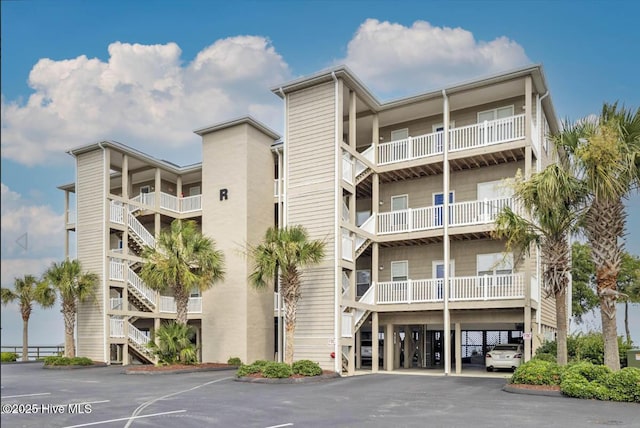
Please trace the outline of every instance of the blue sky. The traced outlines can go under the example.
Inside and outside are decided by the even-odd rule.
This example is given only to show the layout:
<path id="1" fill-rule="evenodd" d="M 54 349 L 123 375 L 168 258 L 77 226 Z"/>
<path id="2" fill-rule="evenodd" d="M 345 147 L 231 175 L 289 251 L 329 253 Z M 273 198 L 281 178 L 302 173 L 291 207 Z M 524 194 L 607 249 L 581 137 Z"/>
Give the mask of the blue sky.
<path id="1" fill-rule="evenodd" d="M 42 1 L 1 1 L 2 175 L 2 287 L 11 285 L 14 277 L 29 273 L 39 275 L 51 261 L 63 259 L 63 194 L 56 186 L 74 181 L 74 161 L 64 151 L 76 146 L 104 139 L 114 139 L 148 153 L 181 164 L 200 161 L 199 139 L 191 131 L 208 124 L 249 113 L 281 132 L 282 128 L 281 102 L 268 90 L 271 86 L 342 62 L 350 66 L 381 100 L 412 94 L 531 63 L 543 63 L 558 117 L 574 119 L 598 112 L 603 102 L 617 100 L 635 108 L 640 104 L 640 85 L 638 81 L 640 32 L 637 27 L 640 5 L 632 1 L 250 1 Z M 57 344 L 63 341 L 62 319 L 57 310 L 34 312 L 30 328 L 32 344 Z M 629 216 L 627 249 L 640 255 L 640 197 L 634 196 L 628 203 Z M 20 343 L 19 317 L 11 305 L 2 311 L 2 344 Z M 636 342 L 640 341 L 640 307 L 631 308 Z M 27 251 L 15 241 L 28 232 Z"/>

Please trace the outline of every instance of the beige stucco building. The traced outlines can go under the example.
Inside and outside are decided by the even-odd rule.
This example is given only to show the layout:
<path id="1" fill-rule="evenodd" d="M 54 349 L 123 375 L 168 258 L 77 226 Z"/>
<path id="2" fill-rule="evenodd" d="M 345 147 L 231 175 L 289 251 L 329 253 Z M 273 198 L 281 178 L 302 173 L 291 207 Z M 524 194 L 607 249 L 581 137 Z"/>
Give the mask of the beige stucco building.
<path id="1" fill-rule="evenodd" d="M 496 342 L 523 341 L 527 359 L 535 347 L 555 330 L 554 302 L 543 293 L 539 256 L 534 252 L 523 260 L 505 252 L 504 243 L 490 237 L 496 215 L 505 206 L 515 207 L 507 181 L 519 174 L 528 176 L 554 161 L 548 133 L 557 130 L 558 124 L 541 66 L 533 66 L 385 103 L 379 102 L 348 68 L 337 67 L 271 89 L 284 103 L 284 136 L 249 117 L 194 131 L 202 137 L 202 164 L 180 167 L 109 141 L 70 150 L 77 163 L 77 183 L 63 186 L 68 213 L 75 201 L 75 217 L 67 216 L 67 239 L 77 239 L 77 255 L 84 267 L 102 277 L 97 303 L 83 305 L 78 318 L 78 354 L 102 361 L 124 363 L 152 361 L 143 344 L 164 319 L 176 318 L 174 298 L 151 291 L 136 275 L 141 265 L 140 248 L 154 244 L 154 236 L 175 218 L 196 219 L 205 234 L 213 238 L 226 255 L 227 279 L 201 295 L 191 296 L 189 320 L 197 328 L 202 361 L 224 362 L 234 355 L 245 361 L 276 358 L 282 344 L 278 330 L 278 297 L 273 293 L 253 290 L 247 283 L 252 261 L 243 256 L 242 245 L 257 243 L 268 226 L 298 224 L 326 243 L 326 256 L 320 265 L 306 270 L 297 318 L 294 359 L 312 359 L 325 368 L 351 374 L 358 368 L 375 370 L 420 367 L 459 372 Z"/>

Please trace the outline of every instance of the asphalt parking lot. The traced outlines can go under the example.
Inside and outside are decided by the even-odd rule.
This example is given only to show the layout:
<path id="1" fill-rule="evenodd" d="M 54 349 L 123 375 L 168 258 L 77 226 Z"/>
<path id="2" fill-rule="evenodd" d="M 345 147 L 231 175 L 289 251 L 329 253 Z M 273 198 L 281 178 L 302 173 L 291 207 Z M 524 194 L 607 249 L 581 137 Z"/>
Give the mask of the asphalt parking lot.
<path id="1" fill-rule="evenodd" d="M 640 406 L 636 404 L 514 394 L 501 391 L 506 380 L 499 378 L 457 377 L 379 374 L 338 379 L 320 383 L 273 385 L 240 383 L 233 380 L 234 371 L 144 376 L 123 374 L 123 368 L 118 366 L 73 370 L 43 370 L 40 363 L 24 364 L 3 364 L 1 368 L 2 427 L 194 427 L 255 427 L 259 428 L 310 427 L 543 427 L 640 426 Z M 28 412 L 32 413 L 5 413 L 6 410 Z"/>

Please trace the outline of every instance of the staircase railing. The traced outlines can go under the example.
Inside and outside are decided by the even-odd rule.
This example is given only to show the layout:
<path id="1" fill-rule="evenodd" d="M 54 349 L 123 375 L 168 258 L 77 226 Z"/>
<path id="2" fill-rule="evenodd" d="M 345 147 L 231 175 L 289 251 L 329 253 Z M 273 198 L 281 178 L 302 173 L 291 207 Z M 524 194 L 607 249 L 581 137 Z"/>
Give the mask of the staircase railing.
<path id="1" fill-rule="evenodd" d="M 132 269 L 127 266 L 127 277 L 128 283 L 146 299 L 155 307 L 156 305 L 156 292 L 147 286 L 142 280 Z"/>
<path id="2" fill-rule="evenodd" d="M 128 213 L 128 225 L 130 230 L 143 241 L 144 244 L 150 247 L 155 247 L 155 239 L 153 235 L 142 225 L 132 213 Z"/>

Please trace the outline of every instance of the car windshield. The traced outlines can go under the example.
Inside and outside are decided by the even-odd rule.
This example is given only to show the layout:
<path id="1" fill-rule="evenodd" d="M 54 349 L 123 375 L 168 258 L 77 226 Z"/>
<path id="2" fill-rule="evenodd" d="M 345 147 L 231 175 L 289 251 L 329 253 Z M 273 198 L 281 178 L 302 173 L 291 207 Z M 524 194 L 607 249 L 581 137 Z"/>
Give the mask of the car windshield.
<path id="1" fill-rule="evenodd" d="M 518 349 L 518 345 L 496 345 L 493 349 L 493 350 L 500 351 L 517 351 Z"/>

